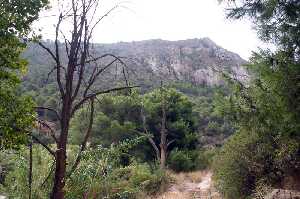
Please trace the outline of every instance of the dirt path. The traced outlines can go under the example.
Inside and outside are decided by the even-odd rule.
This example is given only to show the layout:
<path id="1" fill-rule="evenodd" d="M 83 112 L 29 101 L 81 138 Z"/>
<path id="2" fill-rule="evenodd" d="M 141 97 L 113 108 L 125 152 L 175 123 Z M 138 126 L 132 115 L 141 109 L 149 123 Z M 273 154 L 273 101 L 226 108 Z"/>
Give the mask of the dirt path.
<path id="1" fill-rule="evenodd" d="M 212 173 L 209 171 L 205 172 L 196 172 L 184 174 L 181 174 L 175 175 L 176 181 L 168 190 L 167 192 L 157 198 L 160 199 L 212 199 L 220 199 L 218 193 L 214 190 L 212 182 Z"/>

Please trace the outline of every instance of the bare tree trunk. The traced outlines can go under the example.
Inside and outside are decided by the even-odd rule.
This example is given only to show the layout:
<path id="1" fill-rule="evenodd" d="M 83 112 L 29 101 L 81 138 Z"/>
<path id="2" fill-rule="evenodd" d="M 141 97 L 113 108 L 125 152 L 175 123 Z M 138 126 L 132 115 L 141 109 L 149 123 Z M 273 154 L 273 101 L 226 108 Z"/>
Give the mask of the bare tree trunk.
<path id="1" fill-rule="evenodd" d="M 56 152 L 56 166 L 54 178 L 54 183 L 52 191 L 51 199 L 62 199 L 64 198 L 64 194 L 63 189 L 65 185 L 66 165 L 67 156 L 66 155 L 66 147 L 67 141 L 68 127 L 65 127 L 63 132 L 62 130 L 61 135 L 63 135 L 61 137 L 58 149 Z M 67 124 L 66 124 L 67 126 L 69 125 Z"/>
<path id="2" fill-rule="evenodd" d="M 33 166 L 32 161 L 33 163 L 32 146 L 32 140 L 30 140 L 29 147 L 29 172 L 28 176 L 29 188 L 29 199 L 31 199 L 32 195 L 32 176 Z"/>
<path id="3" fill-rule="evenodd" d="M 63 189 L 65 185 L 65 180 L 66 162 L 66 158 L 65 151 L 61 150 L 60 152 L 57 152 L 56 161 L 56 166 L 54 179 L 54 183 L 52 191 L 51 199 L 62 199 L 64 198 L 64 194 Z"/>
<path id="4" fill-rule="evenodd" d="M 51 199 L 63 199 L 64 197 L 64 193 L 63 189 L 65 185 L 66 167 L 67 158 L 66 151 L 67 143 L 69 128 L 69 124 L 71 119 L 72 101 L 71 97 L 72 95 L 72 81 L 74 73 L 74 67 L 68 67 L 67 75 L 66 80 L 66 91 L 64 96 L 62 97 L 63 101 L 61 117 L 61 132 L 57 149 L 56 154 L 56 164 L 54 185 L 53 187 Z"/>
<path id="5" fill-rule="evenodd" d="M 95 15 L 99 4 L 99 0 L 73 0 L 65 6 L 71 6 L 70 9 L 61 10 L 58 19 L 55 31 L 55 46 L 54 50 L 46 46 L 41 41 L 39 44 L 52 58 L 56 63 L 50 73 L 56 70 L 56 80 L 61 97 L 61 105 L 60 110 L 56 110 L 52 108 L 42 107 L 37 108 L 54 112 L 60 122 L 60 134 L 58 138 L 52 133 L 53 137 L 56 142 L 57 149 L 54 153 L 47 145 L 43 145 L 51 154 L 55 156 L 55 166 L 54 182 L 52 190 L 51 199 L 64 199 L 64 187 L 66 182 L 67 160 L 67 155 L 66 151 L 67 147 L 70 121 L 76 112 L 86 103 L 93 100 L 99 95 L 116 91 L 133 88 L 129 86 L 113 88 L 105 90 L 101 90 L 93 88 L 96 81 L 105 70 L 117 62 L 121 63 L 124 68 L 126 66 L 119 57 L 111 54 L 106 54 L 99 56 L 92 55 L 90 51 L 90 41 L 94 29 L 99 22 L 118 6 L 114 7 L 103 15 L 98 18 Z M 81 153 L 86 149 L 86 145 L 90 134 L 93 122 L 93 104 L 92 102 L 90 121 L 88 129 L 83 141 L 78 155 L 70 173 L 75 170 L 79 163 L 81 158 Z M 67 63 L 62 62 L 60 56 L 61 46 L 59 38 L 64 37 L 65 50 L 67 57 Z M 67 22 L 72 22 L 72 30 L 68 37 L 61 29 L 60 25 Z M 100 59 L 109 57 L 113 60 L 107 64 L 96 64 Z M 90 73 L 86 70 L 87 66 L 91 69 L 92 73 Z M 59 2 L 63 4 L 64 1 Z"/>

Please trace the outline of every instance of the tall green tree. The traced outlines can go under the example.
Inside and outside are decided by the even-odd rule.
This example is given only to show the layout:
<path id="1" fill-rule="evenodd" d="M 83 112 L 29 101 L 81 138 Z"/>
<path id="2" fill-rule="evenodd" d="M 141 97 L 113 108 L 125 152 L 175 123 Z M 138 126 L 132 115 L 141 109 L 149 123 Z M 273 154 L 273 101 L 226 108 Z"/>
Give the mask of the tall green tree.
<path id="1" fill-rule="evenodd" d="M 91 131 L 91 136 L 89 140 L 91 146 L 102 145 L 106 147 L 126 139 L 142 135 L 146 135 L 149 139 L 144 142 L 132 150 L 136 157 L 146 161 L 155 159 L 160 160 L 160 137 L 162 114 L 162 98 L 160 89 L 156 89 L 146 94 L 140 95 L 135 91 L 128 95 L 106 95 L 95 104 L 95 114 L 93 127 Z M 193 111 L 194 104 L 190 101 L 188 97 L 174 89 L 165 88 L 166 112 L 166 124 L 167 138 L 170 143 L 168 147 L 168 152 L 175 148 L 184 149 L 195 149 L 197 144 L 196 123 L 196 115 Z M 82 139 L 85 128 L 88 124 L 88 107 L 83 107 L 75 116 L 71 123 L 71 139 L 75 144 L 79 144 Z"/>
<path id="2" fill-rule="evenodd" d="M 31 24 L 38 18 L 38 13 L 47 5 L 48 1 L 46 0 L 26 0 L 22 1 L 16 0 L 1 0 L 0 3 L 0 137 L 1 141 L 0 145 L 0 149 L 7 148 L 14 148 L 23 143 L 26 142 L 26 136 L 28 128 L 32 127 L 34 118 L 33 104 L 30 99 L 19 95 L 16 91 L 16 87 L 20 81 L 20 77 L 26 70 L 27 62 L 20 56 L 26 46 L 24 39 L 27 35 L 29 33 Z"/>
<path id="3" fill-rule="evenodd" d="M 237 2 L 233 8 L 229 9 L 228 16 L 234 18 L 250 17 L 255 24 L 261 39 L 266 42 L 272 42 L 276 48 L 273 52 L 269 50 L 262 50 L 258 53 L 254 53 L 247 67 L 251 74 L 251 78 L 247 84 L 240 82 L 225 75 L 232 89 L 232 94 L 220 100 L 217 111 L 229 118 L 238 130 L 225 145 L 215 160 L 215 176 L 219 188 L 227 198 L 245 198 L 253 194 L 260 188 L 280 185 L 286 188 L 283 182 L 286 177 L 295 177 L 299 173 L 300 153 L 300 102 L 299 98 L 300 88 L 299 36 L 300 26 L 300 5 L 298 1 L 253 0 Z"/>

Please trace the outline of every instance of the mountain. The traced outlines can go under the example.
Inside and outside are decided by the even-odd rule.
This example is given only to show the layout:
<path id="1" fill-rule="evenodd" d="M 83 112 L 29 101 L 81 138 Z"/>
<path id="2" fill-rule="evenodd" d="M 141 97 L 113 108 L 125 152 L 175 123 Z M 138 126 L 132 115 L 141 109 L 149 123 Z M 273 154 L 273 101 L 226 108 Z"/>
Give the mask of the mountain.
<path id="1" fill-rule="evenodd" d="M 122 42 L 111 44 L 93 44 L 92 53 L 96 55 L 101 55 L 106 53 L 110 53 L 122 57 L 124 63 L 126 63 L 130 80 L 145 87 L 150 87 L 154 86 L 162 80 L 170 82 L 171 81 L 189 82 L 195 85 L 211 85 L 222 84 L 222 81 L 215 69 L 220 70 L 220 69 L 229 71 L 235 75 L 237 79 L 243 79 L 248 72 L 241 66 L 247 62 L 237 54 L 229 51 L 219 46 L 207 37 L 200 39 L 192 39 L 176 41 L 168 41 L 159 39 L 133 42 Z M 26 52 L 24 53 L 24 57 L 28 59 L 30 63 L 28 75 L 23 79 L 32 82 L 34 86 L 41 84 L 39 87 L 44 86 L 43 82 L 48 78 L 47 75 L 51 68 L 53 62 L 47 53 L 36 45 L 30 45 Z M 105 81 L 110 82 L 116 75 L 122 72 L 113 67 L 108 70 L 99 84 L 106 85 Z M 45 44 L 50 47 L 54 45 L 52 41 L 45 41 Z M 64 52 L 64 45 L 61 43 L 61 52 Z M 107 58 L 104 62 L 109 62 Z M 40 77 L 36 78 L 37 74 Z M 34 82 L 39 79 L 39 82 Z"/>
<path id="2" fill-rule="evenodd" d="M 93 44 L 90 53 L 95 56 L 99 56 L 105 54 L 113 54 L 120 57 L 126 65 L 127 79 L 134 85 L 140 85 L 142 94 L 146 92 L 160 84 L 161 80 L 190 97 L 191 101 L 195 104 L 194 111 L 199 117 L 197 130 L 199 133 L 199 141 L 201 145 L 209 147 L 215 145 L 221 145 L 224 141 L 226 137 L 232 133 L 232 128 L 227 122 L 213 113 L 213 97 L 216 90 L 221 89 L 226 93 L 226 88 L 222 86 L 222 81 L 217 70 L 226 70 L 232 73 L 239 79 L 243 79 L 248 72 L 241 66 L 246 63 L 240 56 L 232 52 L 226 50 L 207 38 L 201 39 L 193 39 L 177 41 L 152 40 L 133 42 L 123 42 L 112 44 Z M 55 79 L 55 72 L 49 73 L 55 64 L 49 55 L 36 44 L 30 44 L 23 56 L 29 61 L 29 72 L 24 76 L 20 91 L 33 97 L 36 103 L 41 106 L 57 109 L 60 105 L 60 97 Z M 91 91 L 96 91 L 107 88 L 111 88 L 121 83 L 124 85 L 124 78 L 123 71 L 119 64 L 106 70 L 95 83 L 95 87 L 91 88 Z M 56 116 L 49 112 L 42 111 L 38 114 L 49 121 L 55 121 Z M 66 65 L 67 61 L 64 49 L 64 44 L 60 43 L 60 54 L 62 65 Z M 98 66 L 105 65 L 112 61 L 112 57 L 108 57 L 98 62 Z M 42 41 L 45 45 L 52 49 L 55 44 L 51 41 Z M 88 64 L 87 66 L 87 77 L 92 72 Z"/>
<path id="3" fill-rule="evenodd" d="M 153 80 L 172 80 L 188 82 L 196 84 L 203 84 L 212 85 L 219 84 L 222 82 L 218 74 L 214 69 L 220 69 L 229 71 L 234 74 L 235 74 L 238 79 L 242 79 L 247 73 L 245 69 L 241 66 L 247 62 L 237 54 L 229 51 L 219 46 L 208 38 L 203 38 L 201 39 L 192 39 L 176 41 L 156 40 L 150 40 L 126 43 L 128 42 L 123 42 L 112 44 L 99 44 L 95 46 L 99 53 L 108 52 L 124 57 L 130 58 L 131 61 L 127 61 L 128 66 L 132 68 L 141 75 L 141 73 L 147 73 L 151 76 Z"/>

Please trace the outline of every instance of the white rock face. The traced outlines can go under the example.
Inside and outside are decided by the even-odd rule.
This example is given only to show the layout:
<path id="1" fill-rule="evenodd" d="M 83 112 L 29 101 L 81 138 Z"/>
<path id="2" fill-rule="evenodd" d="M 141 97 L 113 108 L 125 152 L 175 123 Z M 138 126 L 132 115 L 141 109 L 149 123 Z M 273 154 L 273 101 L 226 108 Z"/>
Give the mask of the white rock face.
<path id="1" fill-rule="evenodd" d="M 127 64 L 140 74 L 143 74 L 143 70 L 151 71 L 154 79 L 175 80 L 189 81 L 193 83 L 200 84 L 214 85 L 223 83 L 219 73 L 213 69 L 217 69 L 223 71 L 230 71 L 236 78 L 241 80 L 247 77 L 247 71 L 241 66 L 246 63 L 239 55 L 238 55 L 220 47 L 208 38 L 201 39 L 194 39 L 178 41 L 151 40 L 145 41 L 114 44 L 102 46 L 111 50 L 122 56 L 134 58 L 133 59 L 137 61 L 135 63 L 129 62 Z"/>
<path id="2" fill-rule="evenodd" d="M 247 77 L 247 71 L 241 66 L 246 63 L 240 56 L 221 47 L 208 38 L 204 38 L 200 39 L 192 39 L 176 41 L 154 40 L 150 40 L 135 42 L 123 42 L 111 44 L 93 44 L 93 54 L 102 55 L 108 53 L 123 57 L 122 60 L 126 63 L 131 80 L 138 85 L 142 84 L 148 86 L 154 85 L 162 80 L 167 81 L 180 80 L 178 81 L 190 82 L 197 85 L 203 84 L 212 85 L 224 83 L 218 72 L 215 69 L 222 71 L 229 71 L 238 79 L 242 80 Z M 119 74 L 121 79 L 123 78 L 122 68 L 112 67 L 105 71 L 105 78 L 106 82 L 115 82 L 115 78 L 120 78 L 115 74 Z M 106 58 L 99 63 L 103 65 L 111 62 L 113 58 Z M 36 65 L 42 64 L 43 60 L 36 60 Z M 41 55 L 37 55 L 34 57 L 44 57 L 42 53 Z M 33 51 L 28 50 L 28 55 Z"/>

